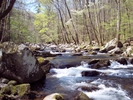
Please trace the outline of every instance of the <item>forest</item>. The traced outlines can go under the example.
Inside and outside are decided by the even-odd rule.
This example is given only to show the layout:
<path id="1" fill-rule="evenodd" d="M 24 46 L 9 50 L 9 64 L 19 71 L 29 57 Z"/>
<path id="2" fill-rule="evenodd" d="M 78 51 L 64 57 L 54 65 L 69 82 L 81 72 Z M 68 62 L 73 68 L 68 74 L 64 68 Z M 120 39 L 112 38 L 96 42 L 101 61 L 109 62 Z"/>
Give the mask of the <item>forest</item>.
<path id="1" fill-rule="evenodd" d="M 133 96 L 133 38 L 132 34 L 133 30 L 133 4 L 132 0 L 0 0 L 0 100 L 113 100 L 132 100 Z"/>
<path id="2" fill-rule="evenodd" d="M 101 46 L 105 44 L 108 41 L 114 38 L 117 38 L 122 40 L 123 41 L 128 40 L 126 39 L 131 38 L 133 29 L 132 27 L 133 25 L 133 10 L 132 12 L 133 7 L 132 6 L 133 2 L 130 0 L 28 0 L 28 2 L 25 0 L 1 0 L 0 5 L 0 41 L 2 42 L 7 41 L 11 41 L 19 44 L 22 43 L 28 42 L 33 43 L 53 43 L 57 44 L 62 43 L 62 44 L 69 43 L 67 44 L 72 43 L 77 44 L 86 43 L 92 45 L 93 43 L 94 42 Z"/>

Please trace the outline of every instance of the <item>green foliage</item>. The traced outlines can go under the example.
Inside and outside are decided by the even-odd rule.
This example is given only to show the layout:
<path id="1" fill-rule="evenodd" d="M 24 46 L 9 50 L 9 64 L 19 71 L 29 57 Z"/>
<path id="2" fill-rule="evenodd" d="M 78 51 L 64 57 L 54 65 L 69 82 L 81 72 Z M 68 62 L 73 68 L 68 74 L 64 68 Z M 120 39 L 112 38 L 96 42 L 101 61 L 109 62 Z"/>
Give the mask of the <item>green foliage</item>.
<path id="1" fill-rule="evenodd" d="M 34 28 L 31 29 L 32 24 L 31 24 L 30 20 L 29 20 L 26 18 L 23 17 L 26 16 L 26 15 L 27 14 L 22 11 L 15 9 L 13 9 L 12 13 L 13 13 L 10 18 L 10 23 L 11 33 L 10 37 L 11 35 L 11 41 L 18 43 L 25 42 L 35 42 L 35 33 L 32 31 L 30 31 Z M 25 13 L 23 15 L 20 13 Z"/>
<path id="2" fill-rule="evenodd" d="M 36 14 L 34 24 L 35 25 L 37 30 L 38 30 L 40 40 L 43 42 L 49 42 L 58 41 L 58 37 L 57 28 L 56 19 L 55 21 L 56 17 L 56 14 L 52 11 L 47 11 L 46 9 L 42 9 L 44 10 L 40 13 Z"/>

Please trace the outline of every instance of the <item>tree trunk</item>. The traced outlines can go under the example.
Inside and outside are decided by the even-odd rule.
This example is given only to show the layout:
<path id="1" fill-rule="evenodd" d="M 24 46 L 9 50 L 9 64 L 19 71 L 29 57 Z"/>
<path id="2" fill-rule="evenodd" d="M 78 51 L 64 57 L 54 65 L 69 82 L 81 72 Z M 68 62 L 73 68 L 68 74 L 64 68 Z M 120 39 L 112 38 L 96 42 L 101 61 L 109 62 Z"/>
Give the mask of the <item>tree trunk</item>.
<path id="1" fill-rule="evenodd" d="M 7 14 L 11 11 L 16 0 L 10 0 L 10 2 L 7 8 L 8 9 L 6 9 L 2 12 L 0 12 L 0 20 L 6 16 L 7 16 Z M 6 0 L 2 0 L 0 3 L 0 8 L 2 4 L 4 2 L 6 2 Z M 3 1 L 3 2 L 2 3 L 2 1 Z"/>
<path id="2" fill-rule="evenodd" d="M 74 29 L 76 37 L 76 44 L 79 44 L 79 39 L 77 31 L 74 25 L 73 20 L 72 21 L 72 25 Z M 66 7 L 70 18 L 71 20 L 72 18 L 69 7 L 68 6 L 66 2 L 66 0 L 64 0 L 65 4 Z"/>
<path id="3" fill-rule="evenodd" d="M 120 22 L 121 24 L 120 15 L 120 0 L 116 0 L 117 6 L 117 36 L 118 42 L 120 39 Z"/>
<path id="4" fill-rule="evenodd" d="M 88 0 L 86 0 L 87 11 L 88 11 L 89 20 L 94 32 L 94 35 L 98 44 L 100 45 L 100 43 L 98 39 L 98 36 L 97 36 L 95 27 L 92 21 L 91 14 L 89 9 L 90 9 L 88 5 L 89 5 L 89 4 Z"/>

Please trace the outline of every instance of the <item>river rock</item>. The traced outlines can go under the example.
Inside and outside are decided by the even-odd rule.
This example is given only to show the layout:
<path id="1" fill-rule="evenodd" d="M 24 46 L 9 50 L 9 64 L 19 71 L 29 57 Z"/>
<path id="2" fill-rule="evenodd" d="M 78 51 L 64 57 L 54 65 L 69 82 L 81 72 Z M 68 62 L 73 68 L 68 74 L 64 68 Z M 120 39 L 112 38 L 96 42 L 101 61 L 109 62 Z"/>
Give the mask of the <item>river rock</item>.
<path id="1" fill-rule="evenodd" d="M 53 94 L 48 95 L 42 100 L 64 100 L 63 96 L 61 94 L 57 93 L 53 93 Z"/>
<path id="2" fill-rule="evenodd" d="M 17 98 L 21 98 L 22 97 L 30 92 L 30 84 L 23 84 L 17 85 L 11 84 L 13 81 L 9 83 L 4 87 L 0 90 L 1 100 L 17 100 Z M 7 98 L 9 99 L 4 99 Z"/>
<path id="3" fill-rule="evenodd" d="M 115 47 L 115 48 L 107 52 L 112 55 L 117 54 L 121 54 L 122 52 L 119 47 Z"/>
<path id="4" fill-rule="evenodd" d="M 128 63 L 126 58 L 118 58 L 120 59 L 115 60 L 121 64 L 126 65 L 128 64 Z"/>
<path id="5" fill-rule="evenodd" d="M 98 63 L 100 60 L 96 59 L 94 59 L 90 61 L 89 62 L 88 64 L 90 65 Z"/>
<path id="6" fill-rule="evenodd" d="M 91 100 L 87 95 L 82 92 L 79 92 L 75 97 L 70 100 Z"/>
<path id="7" fill-rule="evenodd" d="M 26 48 L 21 52 L 16 52 L 12 54 L 4 54 L 3 57 L 3 63 L 1 68 L 1 72 L 2 76 L 6 78 L 15 80 L 21 83 L 28 83 L 26 82 L 31 83 L 37 81 L 45 77 L 45 75 L 43 71 L 39 65 L 39 64 L 36 58 L 32 52 L 27 48 Z"/>
<path id="8" fill-rule="evenodd" d="M 129 58 L 129 61 L 132 65 L 133 63 L 133 58 Z"/>
<path id="9" fill-rule="evenodd" d="M 100 72 L 96 71 L 83 71 L 81 72 L 82 76 L 87 76 L 92 77 L 100 75 Z"/>
<path id="10" fill-rule="evenodd" d="M 132 50 L 132 46 L 128 46 L 126 50 L 120 55 L 124 56 L 128 57 L 126 56 L 131 56 Z"/>
<path id="11" fill-rule="evenodd" d="M 121 41 L 118 41 L 117 38 L 115 38 L 111 40 L 107 43 L 106 44 L 102 50 L 101 51 L 101 52 L 105 52 L 106 51 L 107 52 L 115 48 L 115 47 L 122 48 L 123 47 L 123 43 L 122 45 Z"/>
<path id="12" fill-rule="evenodd" d="M 99 87 L 91 84 L 86 85 L 88 86 L 80 86 L 76 89 L 79 89 L 77 90 L 82 89 L 80 90 L 90 92 L 95 91 L 101 89 Z"/>
<path id="13" fill-rule="evenodd" d="M 110 63 L 109 59 L 94 59 L 90 60 L 88 64 L 89 64 L 91 68 L 96 69 L 102 68 L 105 67 L 107 68 L 110 64 Z"/>

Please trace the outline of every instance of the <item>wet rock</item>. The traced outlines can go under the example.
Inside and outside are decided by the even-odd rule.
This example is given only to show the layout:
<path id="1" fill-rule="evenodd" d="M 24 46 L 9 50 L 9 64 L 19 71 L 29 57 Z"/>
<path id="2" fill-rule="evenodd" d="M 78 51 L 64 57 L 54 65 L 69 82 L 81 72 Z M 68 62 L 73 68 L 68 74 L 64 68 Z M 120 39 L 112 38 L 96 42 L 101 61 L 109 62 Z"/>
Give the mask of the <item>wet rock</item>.
<path id="1" fill-rule="evenodd" d="M 43 65 L 41 65 L 41 67 L 45 73 L 49 73 L 50 69 L 56 67 L 54 65 L 48 62 L 47 64 Z"/>
<path id="2" fill-rule="evenodd" d="M 129 61 L 132 65 L 133 63 L 133 58 L 129 58 Z"/>
<path id="3" fill-rule="evenodd" d="M 125 65 L 129 64 L 127 62 L 127 59 L 125 58 L 120 58 L 115 61 L 117 61 L 121 64 Z"/>
<path id="4" fill-rule="evenodd" d="M 98 63 L 100 60 L 96 59 L 94 59 L 90 61 L 89 62 L 88 64 L 90 65 Z"/>
<path id="5" fill-rule="evenodd" d="M 83 71 L 81 72 L 82 76 L 87 76 L 92 77 L 100 75 L 100 72 L 96 71 Z"/>
<path id="6" fill-rule="evenodd" d="M 123 46 L 122 42 L 120 41 L 118 41 L 117 47 L 122 48 Z"/>
<path id="7" fill-rule="evenodd" d="M 110 63 L 109 59 L 102 59 L 104 60 L 98 59 L 93 59 L 90 61 L 89 61 L 88 65 L 89 64 L 91 68 L 96 69 L 102 68 L 105 67 L 107 68 L 110 64 Z"/>
<path id="8" fill-rule="evenodd" d="M 63 96 L 61 94 L 57 93 L 53 93 L 53 94 L 48 95 L 42 100 L 64 100 Z"/>
<path id="9" fill-rule="evenodd" d="M 99 87 L 91 84 L 86 85 L 88 86 L 81 86 L 77 88 L 78 90 L 81 89 L 83 91 L 91 92 L 101 89 Z"/>
<path id="10" fill-rule="evenodd" d="M 91 100 L 87 95 L 82 92 L 80 92 L 73 98 L 71 99 L 73 100 Z"/>
<path id="11" fill-rule="evenodd" d="M 82 56 L 82 53 L 72 53 L 72 56 Z"/>

